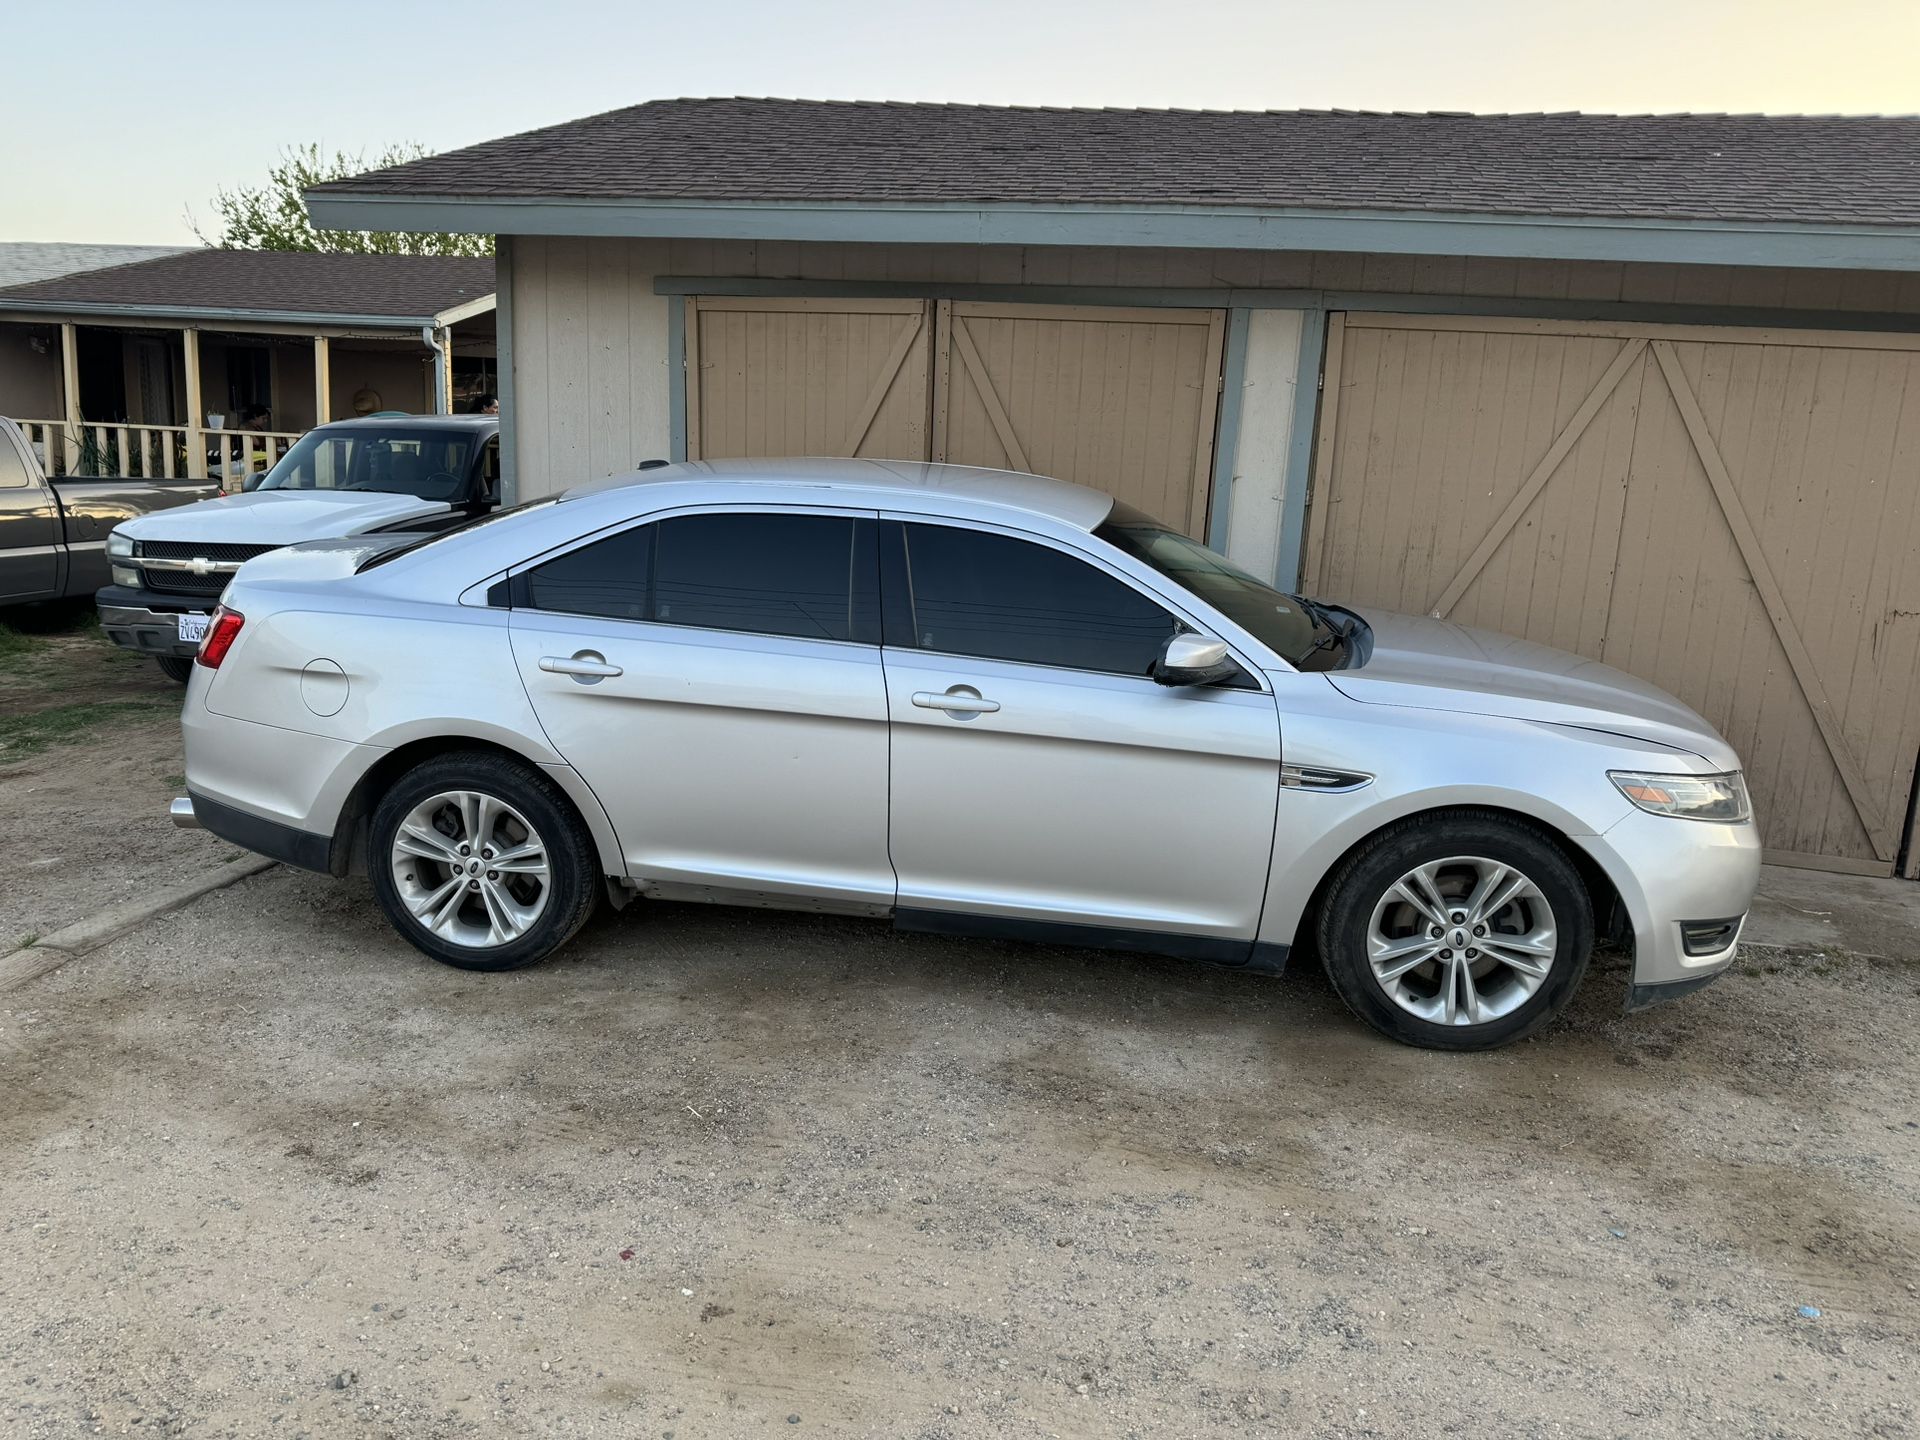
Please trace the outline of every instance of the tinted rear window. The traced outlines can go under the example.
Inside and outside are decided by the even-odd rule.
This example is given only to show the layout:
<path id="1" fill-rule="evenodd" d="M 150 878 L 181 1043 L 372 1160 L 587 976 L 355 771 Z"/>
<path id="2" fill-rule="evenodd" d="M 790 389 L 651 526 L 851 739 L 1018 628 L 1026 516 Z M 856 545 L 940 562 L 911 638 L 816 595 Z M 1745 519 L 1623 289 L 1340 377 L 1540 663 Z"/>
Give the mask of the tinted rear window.
<path id="1" fill-rule="evenodd" d="M 735 513 L 680 516 L 631 529 L 549 561 L 527 574 L 527 603 L 540 610 L 712 629 L 834 640 L 856 639 L 855 601 L 856 523 L 840 516 Z"/>

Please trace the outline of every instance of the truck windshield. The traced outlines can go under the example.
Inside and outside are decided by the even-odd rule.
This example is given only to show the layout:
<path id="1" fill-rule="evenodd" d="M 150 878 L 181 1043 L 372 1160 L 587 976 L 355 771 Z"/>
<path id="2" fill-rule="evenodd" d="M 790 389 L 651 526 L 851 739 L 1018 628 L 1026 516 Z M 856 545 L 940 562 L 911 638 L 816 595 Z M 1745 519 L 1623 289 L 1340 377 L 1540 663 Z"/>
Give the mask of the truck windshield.
<path id="1" fill-rule="evenodd" d="M 467 498 L 471 461 L 477 437 L 465 434 L 412 430 L 384 433 L 376 429 L 321 429 L 304 435 L 272 469 L 258 488 L 262 490 L 343 490 L 405 494 L 425 500 L 455 502 Z"/>
<path id="2" fill-rule="evenodd" d="M 1127 506 L 1118 504 L 1094 534 L 1168 577 L 1247 630 L 1269 648 L 1301 669 L 1325 669 L 1338 659 L 1330 636 L 1338 636 L 1315 615 L 1312 607 L 1238 569 L 1218 553 Z"/>

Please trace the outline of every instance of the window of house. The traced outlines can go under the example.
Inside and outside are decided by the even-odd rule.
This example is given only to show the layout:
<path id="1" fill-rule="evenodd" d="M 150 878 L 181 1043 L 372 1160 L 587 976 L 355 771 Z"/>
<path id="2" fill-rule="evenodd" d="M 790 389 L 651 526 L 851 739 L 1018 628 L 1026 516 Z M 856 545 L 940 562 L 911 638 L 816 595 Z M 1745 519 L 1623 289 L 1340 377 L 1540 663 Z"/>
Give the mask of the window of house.
<path id="1" fill-rule="evenodd" d="M 712 629 L 831 640 L 871 638 L 872 550 L 856 543 L 856 521 L 847 517 L 765 513 L 715 513 L 670 517 L 579 548 L 535 568 L 525 576 L 526 603 L 539 610 Z M 864 583 L 855 585 L 856 556 L 865 551 L 859 566 Z"/>
<path id="2" fill-rule="evenodd" d="M 1094 565 L 1047 546 L 987 532 L 929 524 L 908 524 L 903 527 L 910 603 L 906 618 L 912 633 L 901 638 L 889 631 L 888 644 L 908 644 L 924 650 L 1064 668 L 1147 676 L 1167 640 L 1179 627 L 1173 616 L 1157 603 Z"/>

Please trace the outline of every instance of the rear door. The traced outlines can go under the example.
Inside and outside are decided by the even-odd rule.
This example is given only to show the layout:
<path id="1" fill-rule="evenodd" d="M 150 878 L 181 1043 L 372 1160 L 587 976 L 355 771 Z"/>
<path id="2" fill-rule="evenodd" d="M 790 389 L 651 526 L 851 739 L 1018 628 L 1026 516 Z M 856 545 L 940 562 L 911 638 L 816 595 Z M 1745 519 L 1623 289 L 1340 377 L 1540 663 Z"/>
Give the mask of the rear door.
<path id="1" fill-rule="evenodd" d="M 895 882 L 887 854 L 887 704 L 879 650 L 874 516 L 826 509 L 724 509 L 672 513 L 577 546 L 514 577 L 512 632 L 516 661 L 538 716 L 556 750 L 581 772 L 609 812 L 631 875 L 660 892 L 691 898 L 751 890 L 867 909 L 891 906 Z"/>
<path id="2" fill-rule="evenodd" d="M 1245 958 L 1232 945 L 1253 940 L 1266 887 L 1277 801 L 1280 737 L 1275 699 L 1262 688 L 1166 687 L 1149 678 L 1149 667 L 1182 618 L 1091 555 L 993 527 L 887 521 L 880 537 L 887 598 L 886 682 L 893 719 L 891 849 L 903 910 L 1204 937 L 1221 947 L 1215 958 Z"/>

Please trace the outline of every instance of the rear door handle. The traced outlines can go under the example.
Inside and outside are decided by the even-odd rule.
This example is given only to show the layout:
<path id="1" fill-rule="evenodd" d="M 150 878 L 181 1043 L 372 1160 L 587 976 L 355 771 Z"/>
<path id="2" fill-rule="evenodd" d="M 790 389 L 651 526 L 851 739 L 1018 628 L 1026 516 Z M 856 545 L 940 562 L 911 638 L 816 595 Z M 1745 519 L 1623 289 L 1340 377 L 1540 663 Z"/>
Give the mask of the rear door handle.
<path id="1" fill-rule="evenodd" d="M 569 657 L 543 656 L 538 659 L 538 668 L 545 672 L 571 676 L 586 683 L 593 683 L 599 679 L 619 676 L 624 673 L 620 666 L 608 663 L 598 652 L 584 650 Z"/>
<path id="2" fill-rule="evenodd" d="M 913 704 L 918 707 L 939 710 L 952 714 L 976 714 L 997 712 L 1001 708 L 999 702 L 984 698 L 969 687 L 956 686 L 944 693 L 926 692 L 914 692 L 911 698 Z"/>

